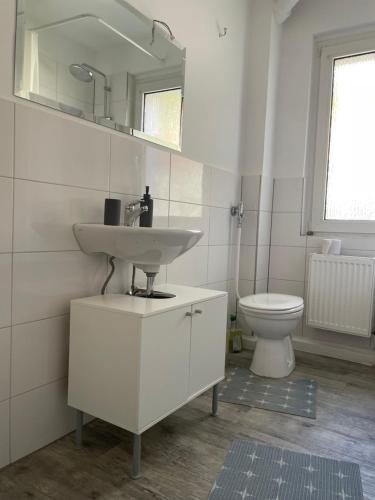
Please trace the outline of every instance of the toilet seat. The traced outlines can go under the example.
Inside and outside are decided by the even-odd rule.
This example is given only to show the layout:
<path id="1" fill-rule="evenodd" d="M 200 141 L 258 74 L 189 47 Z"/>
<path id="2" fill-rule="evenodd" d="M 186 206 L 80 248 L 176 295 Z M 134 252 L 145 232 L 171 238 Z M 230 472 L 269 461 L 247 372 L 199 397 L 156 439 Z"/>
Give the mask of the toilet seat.
<path id="1" fill-rule="evenodd" d="M 241 298 L 239 302 L 240 307 L 245 311 L 256 314 L 275 315 L 289 314 L 301 311 L 304 307 L 304 303 L 302 297 L 280 294 L 265 293 L 261 294 L 256 294 Z"/>

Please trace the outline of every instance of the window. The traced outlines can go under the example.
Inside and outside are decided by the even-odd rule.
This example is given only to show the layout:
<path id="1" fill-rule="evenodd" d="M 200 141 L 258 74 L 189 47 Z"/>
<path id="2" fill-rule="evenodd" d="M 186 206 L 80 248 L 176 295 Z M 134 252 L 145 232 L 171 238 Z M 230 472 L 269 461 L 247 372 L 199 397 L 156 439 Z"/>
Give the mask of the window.
<path id="1" fill-rule="evenodd" d="M 318 231 L 329 231 L 358 232 L 362 233 L 375 232 L 375 149 L 374 145 L 375 127 L 375 40 L 368 38 L 340 45 L 333 45 L 322 48 L 320 60 L 320 77 L 316 143 L 313 200 L 312 229 Z"/>
<path id="2" fill-rule="evenodd" d="M 180 144 L 181 116 L 181 107 L 182 93 L 180 87 L 175 89 L 170 89 L 144 93 L 143 112 L 143 132 L 148 135 L 152 136 L 165 143 L 176 144 Z"/>

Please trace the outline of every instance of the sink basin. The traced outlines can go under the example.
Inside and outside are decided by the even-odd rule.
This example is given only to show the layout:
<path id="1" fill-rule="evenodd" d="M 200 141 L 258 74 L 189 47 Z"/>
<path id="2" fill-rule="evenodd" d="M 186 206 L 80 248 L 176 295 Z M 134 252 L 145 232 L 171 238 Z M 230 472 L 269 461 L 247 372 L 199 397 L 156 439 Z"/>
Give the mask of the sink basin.
<path id="1" fill-rule="evenodd" d="M 82 251 L 88 254 L 101 253 L 128 261 L 147 273 L 158 273 L 161 265 L 169 264 L 193 247 L 203 237 L 203 231 L 166 228 L 145 228 L 121 226 L 112 226 L 100 224 L 74 224 L 73 230 L 78 243 Z"/>

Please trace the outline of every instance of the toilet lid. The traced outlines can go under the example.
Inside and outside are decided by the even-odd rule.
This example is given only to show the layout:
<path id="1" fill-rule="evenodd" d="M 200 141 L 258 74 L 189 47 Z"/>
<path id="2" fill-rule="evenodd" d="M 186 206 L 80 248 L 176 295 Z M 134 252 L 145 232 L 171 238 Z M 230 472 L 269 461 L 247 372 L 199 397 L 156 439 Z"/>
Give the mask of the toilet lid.
<path id="1" fill-rule="evenodd" d="M 285 311 L 298 310 L 302 308 L 304 303 L 301 297 L 289 295 L 268 293 L 261 294 L 256 294 L 241 298 L 239 302 L 240 306 L 249 309 L 260 311 L 269 311 L 280 312 Z"/>

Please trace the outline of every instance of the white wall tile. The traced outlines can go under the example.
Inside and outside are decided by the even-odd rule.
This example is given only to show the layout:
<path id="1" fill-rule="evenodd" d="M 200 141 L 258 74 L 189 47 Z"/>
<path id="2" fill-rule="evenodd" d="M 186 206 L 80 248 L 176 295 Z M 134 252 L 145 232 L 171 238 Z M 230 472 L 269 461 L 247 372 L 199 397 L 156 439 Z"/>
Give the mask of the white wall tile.
<path id="1" fill-rule="evenodd" d="M 241 245 L 256 245 L 257 243 L 258 216 L 259 212 L 255 211 L 245 211 L 244 214 L 242 226 L 241 241 Z"/>
<path id="2" fill-rule="evenodd" d="M 271 227 L 272 213 L 270 212 L 265 211 L 261 211 L 260 210 L 258 218 L 259 216 L 258 240 L 258 244 L 261 245 L 268 245 L 270 244 L 271 234 Z"/>
<path id="3" fill-rule="evenodd" d="M 255 277 L 255 272 L 256 250 L 256 246 L 241 246 L 240 263 L 239 270 L 241 279 L 250 281 L 254 281 Z"/>
<path id="4" fill-rule="evenodd" d="M 0 329 L 0 401 L 7 400 L 10 396 L 10 364 L 11 342 L 11 332 L 10 328 Z"/>
<path id="5" fill-rule="evenodd" d="M 108 190 L 109 180 L 110 144 L 109 134 L 88 124 L 76 122 L 48 111 L 38 109 L 17 103 L 15 131 L 16 135 L 15 156 L 15 175 L 19 178 L 70 185 L 102 190 Z"/>
<path id="6" fill-rule="evenodd" d="M 235 286 L 235 281 L 232 279 L 227 282 L 228 302 L 227 314 L 228 322 L 228 327 L 229 325 L 229 316 L 232 314 L 236 314 L 237 304 L 237 296 Z"/>
<path id="7" fill-rule="evenodd" d="M 222 281 L 220 282 L 205 284 L 205 288 L 212 290 L 223 291 L 228 291 L 228 282 L 226 281 Z"/>
<path id="8" fill-rule="evenodd" d="M 173 201 L 177 201 L 204 205 L 208 205 L 210 201 L 210 188 L 212 168 L 196 162 L 189 160 L 177 155 L 171 154 L 171 170 L 170 199 Z"/>
<path id="9" fill-rule="evenodd" d="M 270 254 L 269 246 L 258 246 L 257 252 L 256 269 L 256 280 L 267 280 L 268 278 L 269 260 L 269 252 Z"/>
<path id="10" fill-rule="evenodd" d="M 13 176 L 13 165 L 14 135 L 14 104 L 10 102 L 0 99 L 0 176 Z"/>
<path id="11" fill-rule="evenodd" d="M 259 211 L 260 187 L 260 175 L 255 175 L 253 176 L 242 176 L 242 199 L 244 203 L 245 210 L 254 211 Z"/>
<path id="12" fill-rule="evenodd" d="M 241 297 L 243 297 L 254 294 L 254 285 L 255 287 L 254 281 L 253 281 L 241 279 L 239 281 L 239 293 Z"/>
<path id="13" fill-rule="evenodd" d="M 212 168 L 211 188 L 210 195 L 210 205 L 212 206 L 230 208 L 230 207 L 238 204 L 240 200 L 240 188 L 241 186 L 239 177 L 229 172 L 216 168 Z"/>
<path id="14" fill-rule="evenodd" d="M 267 279 L 260 279 L 262 280 L 257 280 L 255 284 L 255 289 L 257 294 L 262 293 L 267 293 L 268 289 L 268 283 Z"/>
<path id="15" fill-rule="evenodd" d="M 281 279 L 296 281 L 304 281 L 305 265 L 305 248 L 301 247 L 293 247 L 271 246 L 270 267 L 270 278 Z"/>
<path id="16" fill-rule="evenodd" d="M 272 228 L 271 243 L 272 245 L 287 246 L 299 246 L 306 247 L 306 236 L 301 236 L 301 218 L 299 213 L 273 213 L 272 218 Z"/>
<path id="17" fill-rule="evenodd" d="M 149 185 L 152 198 L 169 199 L 170 168 L 170 153 L 147 145 L 141 141 L 137 141 L 131 138 L 111 135 L 111 165 L 110 190 L 116 192 L 140 196 L 144 193 L 145 185 Z"/>
<path id="18" fill-rule="evenodd" d="M 229 209 L 225 208 L 210 207 L 209 234 L 209 245 L 228 245 L 231 241 L 231 236 L 234 223 L 234 220 L 231 215 Z"/>
<path id="19" fill-rule="evenodd" d="M 273 197 L 273 178 L 266 176 L 261 176 L 260 197 L 259 210 L 264 211 L 272 211 Z"/>
<path id="20" fill-rule="evenodd" d="M 11 401 L 11 460 L 14 461 L 46 445 L 74 429 L 74 409 L 67 407 L 67 383 L 64 378 L 63 380 L 52 383 L 15 397 Z"/>
<path id="21" fill-rule="evenodd" d="M 0 468 L 4 467 L 9 464 L 10 460 L 9 451 L 10 436 L 9 435 L 9 400 L 0 403 Z"/>
<path id="22" fill-rule="evenodd" d="M 78 250 L 79 247 L 75 239 L 72 228 L 73 224 L 81 222 L 94 223 L 103 223 L 104 213 L 104 201 L 108 194 L 104 192 L 79 188 L 28 181 L 15 180 L 14 242 L 14 252 L 48 251 Z"/>
<path id="23" fill-rule="evenodd" d="M 273 208 L 273 212 L 302 212 L 302 206 L 303 184 L 303 178 L 283 178 L 281 179 L 275 179 L 274 203 Z"/>
<path id="24" fill-rule="evenodd" d="M 61 316 L 40 321 L 14 326 L 12 332 L 12 396 L 28 391 L 35 388 L 52 382 L 67 376 L 68 360 L 69 334 L 69 329 L 68 316 Z"/>
<path id="25" fill-rule="evenodd" d="M 13 180 L 8 178 L 0 177 L 0 253 L 12 252 L 12 232 L 13 210 Z"/>
<path id="26" fill-rule="evenodd" d="M 208 282 L 207 272 L 208 260 L 208 246 L 196 246 L 180 257 L 176 259 L 173 263 L 167 266 L 167 283 L 192 286 L 201 286 Z"/>
<path id="27" fill-rule="evenodd" d="M 173 228 L 190 229 L 198 229 L 204 232 L 202 239 L 198 243 L 198 245 L 207 245 L 208 243 L 210 219 L 209 220 L 210 212 L 210 208 L 206 206 L 184 203 L 174 202 L 170 202 L 169 215 L 169 227 Z"/>
<path id="28" fill-rule="evenodd" d="M 209 249 L 208 272 L 208 278 L 207 282 L 212 283 L 222 281 L 226 281 L 232 278 L 233 258 L 232 254 L 234 247 L 230 247 L 226 245 L 224 246 L 210 246 Z"/>
<path id="29" fill-rule="evenodd" d="M 153 210 L 153 227 L 162 228 L 167 228 L 169 225 L 169 202 L 166 200 L 158 199 L 154 199 Z"/>
<path id="30" fill-rule="evenodd" d="M 302 297 L 304 296 L 304 281 L 291 281 L 275 279 L 269 279 L 269 291 L 272 293 L 278 293 L 297 296 Z"/>
<path id="31" fill-rule="evenodd" d="M 106 276 L 106 258 L 95 256 L 87 256 L 79 251 L 76 252 L 60 252 L 26 253 L 14 254 L 13 281 L 13 323 L 17 324 L 66 314 L 69 310 L 70 299 L 98 294 Z"/>
<path id="32" fill-rule="evenodd" d="M 0 254 L 0 328 L 10 326 L 11 322 L 11 290 L 12 268 L 12 254 Z"/>

